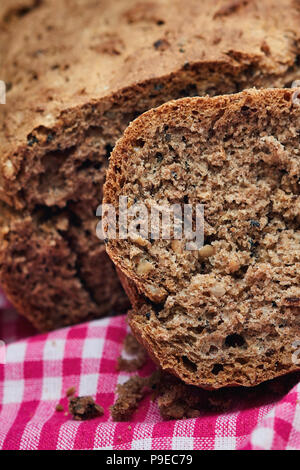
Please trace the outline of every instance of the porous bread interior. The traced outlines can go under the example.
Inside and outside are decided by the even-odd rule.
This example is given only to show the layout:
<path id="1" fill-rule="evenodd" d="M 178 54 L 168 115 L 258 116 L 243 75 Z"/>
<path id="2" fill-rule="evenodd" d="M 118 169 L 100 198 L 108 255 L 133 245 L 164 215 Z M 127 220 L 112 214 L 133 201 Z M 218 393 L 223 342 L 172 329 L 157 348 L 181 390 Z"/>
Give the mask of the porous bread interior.
<path id="1" fill-rule="evenodd" d="M 105 202 L 112 203 L 117 207 L 118 197 L 126 195 L 130 205 L 134 202 L 145 204 L 149 209 L 157 203 L 164 204 L 203 203 L 205 207 L 205 246 L 209 246 L 209 258 L 201 251 L 186 251 L 182 243 L 166 240 L 145 240 L 141 238 L 125 240 L 108 240 L 108 252 L 115 263 L 137 286 L 144 304 L 132 314 L 130 320 L 133 330 L 164 369 L 170 370 L 186 382 L 210 388 L 236 384 L 253 385 L 298 367 L 292 362 L 293 344 L 300 335 L 300 204 L 299 187 L 300 167 L 299 144 L 300 108 L 292 105 L 292 92 L 283 90 L 259 92 L 255 90 L 228 97 L 183 99 L 176 101 L 144 114 L 129 127 L 113 152 L 105 190 Z"/>
<path id="2" fill-rule="evenodd" d="M 2 0 L 0 7 L 0 63 L 7 86 L 7 106 L 0 106 L 0 197 L 12 217 L 0 216 L 0 281 L 12 302 L 40 329 L 50 329 L 110 313 L 112 309 L 122 311 L 126 303 L 113 270 L 95 233 L 96 209 L 102 198 L 102 187 L 111 149 L 130 121 L 143 112 L 168 100 L 184 96 L 231 93 L 250 86 L 289 86 L 299 73 L 299 2 L 292 0 L 241 1 L 233 2 L 225 0 L 212 6 L 211 1 L 188 0 L 183 10 L 181 0 L 138 1 L 126 0 L 116 2 L 87 0 Z"/>
<path id="3" fill-rule="evenodd" d="M 221 0 L 213 3 L 209 0 L 187 0 L 183 9 L 181 0 L 120 0 L 116 2 L 87 0 L 3 0 L 0 6 L 0 64 L 3 71 L 2 78 L 8 85 L 7 102 L 9 106 L 0 108 L 0 136 L 4 138 L 1 144 L 1 149 L 13 152 L 38 126 L 52 127 L 63 112 L 73 107 L 85 105 L 89 100 L 104 98 L 129 86 L 140 84 L 150 79 L 159 80 L 166 75 L 175 75 L 184 66 L 193 68 L 197 64 L 207 64 L 212 75 L 215 65 L 223 65 L 221 82 L 233 92 L 230 82 L 235 74 L 235 91 L 249 85 L 249 81 L 261 86 L 276 86 L 285 84 L 294 79 L 293 72 L 299 65 L 299 0 L 233 0 Z M 209 94 L 219 93 L 215 88 L 215 81 L 211 79 Z M 197 85 L 190 79 L 192 89 L 195 93 Z M 205 69 L 202 78 L 208 78 Z M 1 159 L 5 157 L 3 150 Z"/>
<path id="4" fill-rule="evenodd" d="M 44 331 L 79 322 L 115 312 L 123 313 L 128 305 L 128 299 L 121 288 L 112 263 L 108 258 L 103 244 L 93 244 L 80 226 L 68 227 L 75 217 L 70 219 L 70 212 L 62 211 L 51 214 L 52 218 L 46 216 L 46 211 L 41 210 L 32 215 L 27 211 L 15 213 L 0 203 L 0 223 L 3 227 L 4 234 L 1 243 L 2 256 L 1 277 L 2 285 L 19 312 L 25 314 L 38 329 Z M 76 239 L 72 234 L 77 230 Z M 77 239 L 79 247 L 75 245 Z"/>

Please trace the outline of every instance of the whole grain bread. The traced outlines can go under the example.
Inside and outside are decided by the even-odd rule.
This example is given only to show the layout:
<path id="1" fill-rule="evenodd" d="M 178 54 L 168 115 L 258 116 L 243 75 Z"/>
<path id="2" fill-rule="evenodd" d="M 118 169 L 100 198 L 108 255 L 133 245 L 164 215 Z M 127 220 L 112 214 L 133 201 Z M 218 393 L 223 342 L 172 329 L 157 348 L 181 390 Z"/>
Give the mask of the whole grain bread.
<path id="1" fill-rule="evenodd" d="M 139 220 L 139 234 L 127 239 L 115 238 L 108 239 L 107 251 L 118 268 L 127 279 L 125 287 L 135 309 L 129 317 L 132 330 L 162 369 L 173 373 L 187 383 L 207 388 L 240 385 L 251 386 L 299 368 L 297 345 L 300 334 L 300 109 L 294 90 L 250 90 L 237 94 L 211 98 L 188 98 L 170 102 L 139 117 L 129 126 L 112 153 L 104 193 L 104 203 L 113 204 L 119 216 L 119 196 L 127 196 L 129 208 L 134 202 L 146 205 L 148 212 L 159 205 L 204 204 L 204 246 L 188 250 L 186 244 L 188 237 L 178 240 L 172 237 L 163 240 L 161 226 L 158 239 L 149 238 L 148 228 Z M 128 215 L 128 225 L 136 217 Z"/>
<path id="2" fill-rule="evenodd" d="M 219 2 L 191 0 L 184 2 L 177 0 L 140 1 L 134 0 L 103 1 L 85 0 L 2 0 L 0 8 L 0 67 L 7 86 L 7 105 L 0 107 L 0 198 L 2 202 L 0 240 L 0 281 L 11 301 L 40 329 L 50 329 L 124 309 L 126 302 L 111 264 L 95 233 L 97 205 L 101 202 L 103 184 L 109 155 L 115 143 L 131 120 L 140 114 L 171 99 L 196 95 L 232 93 L 251 86 L 262 87 L 288 86 L 299 74 L 299 0 L 223 0 Z"/>

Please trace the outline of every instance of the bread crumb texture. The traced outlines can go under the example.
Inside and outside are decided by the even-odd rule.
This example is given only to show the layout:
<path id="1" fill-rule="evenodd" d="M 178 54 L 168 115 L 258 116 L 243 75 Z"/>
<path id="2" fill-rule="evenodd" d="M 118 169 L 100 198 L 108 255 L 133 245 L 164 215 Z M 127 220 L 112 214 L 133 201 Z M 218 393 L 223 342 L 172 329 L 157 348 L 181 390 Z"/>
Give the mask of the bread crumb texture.
<path id="1" fill-rule="evenodd" d="M 96 209 L 102 198 L 102 189 L 110 152 L 130 121 L 145 111 L 169 100 L 186 96 L 232 93 L 251 86 L 262 87 L 289 86 L 299 75 L 299 2 L 295 0 L 209 1 L 187 0 L 183 8 L 180 0 L 139 1 L 135 0 L 102 1 L 86 0 L 0 0 L 0 62 L 7 88 L 7 105 L 0 108 L 0 137 L 1 147 L 0 170 L 0 282 L 13 304 L 42 331 L 125 310 L 127 303 L 113 267 L 96 235 Z M 143 262 L 140 267 L 141 272 L 153 274 L 152 266 Z M 163 299 L 166 291 L 158 290 L 157 298 Z M 238 260 L 232 258 L 230 262 L 233 270 Z"/>
<path id="2" fill-rule="evenodd" d="M 103 416 L 104 412 L 103 408 L 99 405 L 95 403 L 94 399 L 90 396 L 85 396 L 83 397 L 73 397 L 69 399 L 69 411 L 72 416 L 74 420 L 81 421 L 92 419 Z"/>
<path id="3" fill-rule="evenodd" d="M 131 377 L 122 387 L 122 391 L 119 390 L 118 398 L 115 405 L 111 409 L 112 416 L 114 421 L 127 421 L 131 420 L 134 413 L 141 405 L 142 400 L 151 394 L 150 397 L 157 405 L 161 415 L 164 420 L 175 420 L 202 417 L 207 415 L 225 413 L 239 411 L 250 406 L 258 407 L 265 403 L 267 397 L 269 403 L 271 398 L 275 401 L 287 394 L 297 383 L 299 379 L 299 374 L 291 374 L 288 378 L 284 377 L 284 381 L 280 378 L 267 382 L 265 382 L 255 387 L 224 388 L 217 390 L 204 390 L 194 386 L 186 384 L 174 376 L 167 373 L 162 373 L 158 372 L 149 377 L 143 378 L 139 376 Z"/>
<path id="4" fill-rule="evenodd" d="M 113 420 L 118 422 L 130 420 L 133 414 L 137 409 L 141 401 L 147 393 L 152 390 L 152 392 L 155 390 L 160 379 L 160 371 L 156 371 L 150 376 L 146 377 L 142 377 L 138 375 L 133 376 L 123 384 L 117 386 L 117 399 L 114 405 L 109 409 Z"/>
<path id="5" fill-rule="evenodd" d="M 110 257 L 129 280 L 126 289 L 135 309 L 129 316 L 133 332 L 163 369 L 172 372 L 186 382 L 209 389 L 232 385 L 251 386 L 299 368 L 294 358 L 294 344 L 300 334 L 299 314 L 300 282 L 300 158 L 299 154 L 300 108 L 292 102 L 293 90 L 249 90 L 238 94 L 212 98 L 187 98 L 168 103 L 143 115 L 130 125 L 112 153 L 105 189 L 105 202 L 114 204 L 118 211 L 118 196 L 126 196 L 146 205 L 150 209 L 158 204 L 204 204 L 204 247 L 197 251 L 175 250 L 171 240 L 152 240 L 132 255 L 133 240 L 109 240 L 107 247 Z M 142 260 L 152 265 L 154 269 L 143 271 L 139 268 Z M 163 297 L 156 296 L 157 291 L 166 292 Z M 133 151 L 139 142 L 139 151 Z"/>
<path id="6" fill-rule="evenodd" d="M 145 365 L 148 356 L 144 348 L 136 339 L 132 334 L 128 334 L 124 341 L 124 352 L 127 357 L 125 357 L 122 355 L 118 357 L 117 362 L 117 370 L 121 371 L 132 372 L 137 371 Z"/>
<path id="7" fill-rule="evenodd" d="M 210 391 L 202 390 L 197 387 L 185 384 L 180 380 L 169 374 L 162 374 L 157 385 L 157 404 L 163 418 L 167 420 L 172 419 L 177 419 L 195 418 L 209 414 L 232 413 L 251 406 L 259 407 L 266 402 L 266 397 L 268 397 L 269 403 L 271 398 L 275 401 L 282 397 L 296 385 L 299 374 L 292 375 L 284 380 L 278 379 L 268 382 L 263 383 L 256 387 L 235 389 L 231 388 L 225 388 Z"/>

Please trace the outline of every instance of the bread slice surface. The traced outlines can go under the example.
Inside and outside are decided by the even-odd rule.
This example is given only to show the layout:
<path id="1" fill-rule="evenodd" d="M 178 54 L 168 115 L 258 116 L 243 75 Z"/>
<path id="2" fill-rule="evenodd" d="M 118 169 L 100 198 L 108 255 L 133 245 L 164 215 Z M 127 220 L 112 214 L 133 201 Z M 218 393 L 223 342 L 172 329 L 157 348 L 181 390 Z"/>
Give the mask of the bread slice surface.
<path id="1" fill-rule="evenodd" d="M 294 102 L 295 90 L 248 90 L 239 94 L 210 98 L 188 98 L 170 102 L 141 116 L 129 126 L 115 148 L 111 158 L 104 194 L 104 202 L 113 205 L 118 213 L 119 196 L 127 196 L 129 208 L 133 201 L 146 206 L 150 210 L 158 204 L 204 204 L 204 247 L 193 251 L 186 250 L 186 240 L 145 239 L 144 235 L 123 240 L 109 238 L 107 252 L 121 272 L 127 292 L 135 308 L 129 319 L 133 331 L 164 370 L 170 371 L 188 383 L 208 388 L 236 385 L 250 386 L 297 369 L 297 341 L 300 336 L 300 198 L 299 194 L 300 160 L 299 153 L 300 107 Z"/>
<path id="2" fill-rule="evenodd" d="M 96 209 L 102 198 L 102 189 L 110 152 L 128 124 L 138 115 L 169 100 L 185 96 L 232 93 L 250 87 L 288 87 L 299 75 L 300 60 L 299 2 L 294 0 L 236 1 L 187 0 L 184 9 L 180 0 L 139 1 L 135 0 L 102 1 L 86 0 L 2 0 L 0 8 L 0 62 L 7 88 L 7 104 L 0 107 L 0 198 L 5 206 L 1 214 L 9 212 L 10 216 L 0 217 L 0 282 L 11 301 L 40 329 L 50 329 L 108 314 L 113 310 L 126 311 L 126 301 L 113 268 L 105 254 L 105 249 L 96 236 Z"/>

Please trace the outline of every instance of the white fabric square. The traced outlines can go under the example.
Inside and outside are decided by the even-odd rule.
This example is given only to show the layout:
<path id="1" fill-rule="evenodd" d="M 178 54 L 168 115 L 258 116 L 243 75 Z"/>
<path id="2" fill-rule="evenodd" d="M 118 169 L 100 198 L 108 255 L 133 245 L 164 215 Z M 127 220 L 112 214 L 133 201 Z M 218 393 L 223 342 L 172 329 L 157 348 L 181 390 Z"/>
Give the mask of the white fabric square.
<path id="1" fill-rule="evenodd" d="M 251 440 L 253 446 L 264 449 L 265 450 L 270 450 L 272 446 L 274 430 L 269 428 L 262 428 L 264 427 L 257 429 L 252 433 Z"/>
<path id="2" fill-rule="evenodd" d="M 3 405 L 7 404 L 16 403 L 21 403 L 23 398 L 24 386 L 24 381 L 22 380 L 5 380 L 4 384 L 3 399 Z"/>
<path id="3" fill-rule="evenodd" d="M 6 363 L 20 363 L 24 362 L 26 350 L 26 344 L 27 343 L 22 342 L 18 343 L 12 344 L 6 347 Z"/>
<path id="4" fill-rule="evenodd" d="M 43 356 L 44 360 L 62 360 L 64 357 L 65 344 L 65 340 L 63 339 L 52 339 L 47 340 L 44 347 Z"/>
<path id="5" fill-rule="evenodd" d="M 94 358 L 99 359 L 101 358 L 103 349 L 104 341 L 103 339 L 91 338 L 87 338 L 84 342 L 83 346 L 82 357 L 83 358 Z"/>
<path id="6" fill-rule="evenodd" d="M 146 439 L 137 440 L 133 440 L 132 442 L 131 449 L 134 450 L 151 450 L 152 448 L 152 439 L 150 438 L 144 438 Z"/>
<path id="7" fill-rule="evenodd" d="M 44 377 L 43 381 L 42 400 L 51 400 L 60 399 L 62 395 L 62 378 L 60 377 Z"/>
<path id="8" fill-rule="evenodd" d="M 79 394 L 80 396 L 91 395 L 96 395 L 97 391 L 97 387 L 99 376 L 99 374 L 82 374 L 80 378 Z"/>

